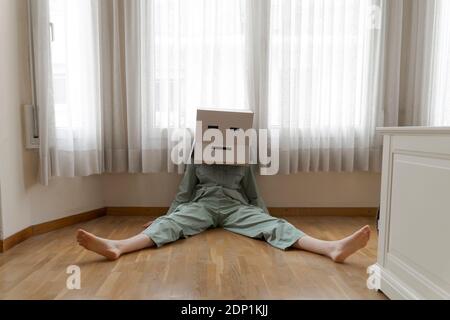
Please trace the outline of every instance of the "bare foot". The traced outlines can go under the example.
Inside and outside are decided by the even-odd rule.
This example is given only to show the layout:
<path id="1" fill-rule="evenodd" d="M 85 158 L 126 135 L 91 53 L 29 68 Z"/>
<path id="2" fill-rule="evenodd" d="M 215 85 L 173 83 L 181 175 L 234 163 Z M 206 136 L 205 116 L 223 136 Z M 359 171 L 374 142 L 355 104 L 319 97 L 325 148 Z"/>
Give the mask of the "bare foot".
<path id="1" fill-rule="evenodd" d="M 371 231 L 369 226 L 367 225 L 348 237 L 338 241 L 336 241 L 336 247 L 329 256 L 334 261 L 338 263 L 343 263 L 348 257 L 366 246 L 370 238 Z"/>
<path id="2" fill-rule="evenodd" d="M 81 229 L 77 230 L 77 240 L 79 244 L 88 250 L 92 251 L 101 255 L 105 257 L 110 260 L 115 260 L 119 258 L 121 254 L 120 250 L 113 240 L 104 239 L 96 236 Z"/>

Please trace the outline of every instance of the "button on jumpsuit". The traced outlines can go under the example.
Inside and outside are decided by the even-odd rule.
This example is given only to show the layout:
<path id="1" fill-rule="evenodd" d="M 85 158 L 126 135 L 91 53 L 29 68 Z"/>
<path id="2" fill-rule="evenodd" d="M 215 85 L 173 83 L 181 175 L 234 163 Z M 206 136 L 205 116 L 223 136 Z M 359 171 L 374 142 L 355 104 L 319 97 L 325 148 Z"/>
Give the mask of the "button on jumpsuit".
<path id="1" fill-rule="evenodd" d="M 245 236 L 258 239 L 263 239 L 276 248 L 284 250 L 290 247 L 305 234 L 286 221 L 271 216 L 259 195 L 252 166 L 206 165 L 188 165 L 184 176 L 175 199 L 166 215 L 158 218 L 143 232 L 159 247 L 177 240 L 198 234 L 210 228 L 222 227 L 226 230 Z"/>

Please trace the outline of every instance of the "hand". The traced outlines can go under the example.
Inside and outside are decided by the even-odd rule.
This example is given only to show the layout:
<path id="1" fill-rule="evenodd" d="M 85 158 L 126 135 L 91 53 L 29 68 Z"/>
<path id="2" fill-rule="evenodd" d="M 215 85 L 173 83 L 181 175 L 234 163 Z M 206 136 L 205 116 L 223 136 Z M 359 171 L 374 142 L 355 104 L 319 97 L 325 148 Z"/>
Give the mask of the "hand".
<path id="1" fill-rule="evenodd" d="M 154 219 L 149 221 L 143 225 L 141 226 L 144 228 L 148 228 L 155 220 Z"/>

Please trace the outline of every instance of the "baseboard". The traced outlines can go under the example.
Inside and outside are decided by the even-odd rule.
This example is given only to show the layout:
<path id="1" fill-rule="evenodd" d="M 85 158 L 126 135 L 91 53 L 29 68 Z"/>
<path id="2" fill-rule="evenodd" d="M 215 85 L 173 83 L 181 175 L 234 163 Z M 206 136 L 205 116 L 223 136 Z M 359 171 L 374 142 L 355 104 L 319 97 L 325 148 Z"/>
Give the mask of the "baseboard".
<path id="1" fill-rule="evenodd" d="M 339 208 L 268 208 L 271 215 L 279 217 L 308 216 L 349 216 L 353 217 L 357 216 L 372 217 L 376 217 L 378 208 L 361 207 L 355 208 L 344 208 Z M 169 207 L 106 207 L 106 214 L 114 216 L 158 216 L 163 215 L 168 211 Z"/>
<path id="2" fill-rule="evenodd" d="M 52 231 L 72 225 L 82 222 L 91 220 L 106 215 L 106 208 L 102 208 L 74 215 L 51 221 L 31 226 L 5 239 L 0 241 L 0 252 L 5 252 L 20 243 L 31 237 Z"/>
<path id="3" fill-rule="evenodd" d="M 32 226 L 32 235 L 38 235 L 69 226 L 82 222 L 92 220 L 100 217 L 106 215 L 106 210 L 107 209 L 103 208 L 98 209 L 83 213 L 70 216 L 55 220 L 39 224 Z"/>
<path id="4" fill-rule="evenodd" d="M 106 209 L 106 213 L 107 215 L 116 216 L 158 216 L 165 215 L 167 212 L 169 208 L 167 207 L 107 207 Z"/>
<path id="5" fill-rule="evenodd" d="M 10 249 L 16 245 L 24 241 L 29 238 L 33 235 L 32 227 L 27 227 L 27 228 L 20 231 L 5 239 L 1 242 L 0 252 L 4 252 Z"/>
<path id="6" fill-rule="evenodd" d="M 362 216 L 367 217 L 376 217 L 378 208 L 364 207 L 315 207 L 305 208 L 299 207 L 297 208 L 293 207 L 287 208 L 273 207 L 268 208 L 271 215 L 279 217 L 302 216 L 327 216 L 350 217 Z"/>

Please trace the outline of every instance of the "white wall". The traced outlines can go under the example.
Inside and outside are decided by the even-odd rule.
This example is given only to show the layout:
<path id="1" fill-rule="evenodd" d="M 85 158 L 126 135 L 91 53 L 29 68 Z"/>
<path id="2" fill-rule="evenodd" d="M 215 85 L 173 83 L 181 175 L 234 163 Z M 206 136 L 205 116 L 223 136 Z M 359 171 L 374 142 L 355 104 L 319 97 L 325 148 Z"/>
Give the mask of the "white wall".
<path id="1" fill-rule="evenodd" d="M 266 176 L 258 178 L 259 187 L 262 194 L 265 198 L 268 206 L 273 207 L 378 207 L 380 193 L 381 175 L 374 173 L 299 173 L 299 174 L 287 176 Z"/>
<path id="2" fill-rule="evenodd" d="M 20 116 L 19 109 L 21 101 L 21 76 L 20 71 L 24 69 L 19 67 L 21 62 L 18 57 L 20 56 L 19 30 L 17 26 L 18 12 L 18 2 L 12 1 L 0 0 L 0 109 L 0 148 L 1 152 L 0 163 L 0 175 L 2 195 L 2 222 L 4 235 L 7 236 L 10 230 L 18 231 L 26 227 L 30 224 L 31 219 L 29 215 L 29 205 L 27 199 L 20 197 L 18 191 L 21 187 L 18 185 L 18 181 L 24 182 L 23 160 L 20 154 L 22 153 L 21 144 L 17 145 L 17 132 L 16 127 L 20 126 Z M 11 210 L 16 211 L 15 219 L 10 219 Z"/>
<path id="3" fill-rule="evenodd" d="M 266 176 L 257 178 L 260 191 L 267 205 L 271 207 L 378 207 L 380 190 L 380 175 L 375 173 L 302 173 L 294 175 Z M 129 175 L 122 174 L 118 175 L 106 175 L 102 177 L 103 185 L 103 198 L 107 206 L 146 206 L 164 207 L 169 205 L 174 196 L 181 177 L 175 174 L 169 174 Z"/>
<path id="4" fill-rule="evenodd" d="M 101 190 L 101 177 L 95 177 L 71 179 L 56 179 L 52 181 L 49 187 L 42 187 L 37 180 L 37 153 L 25 150 L 22 126 L 22 105 L 30 102 L 27 36 L 26 0 L 0 0 L 0 178 L 1 202 L 0 206 L 2 217 L 3 239 L 31 225 L 90 210 L 104 207 Z"/>

